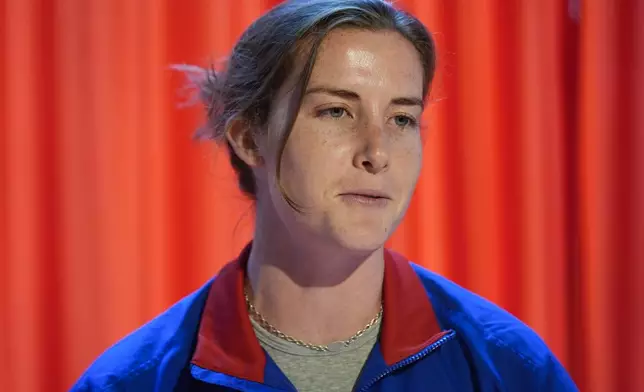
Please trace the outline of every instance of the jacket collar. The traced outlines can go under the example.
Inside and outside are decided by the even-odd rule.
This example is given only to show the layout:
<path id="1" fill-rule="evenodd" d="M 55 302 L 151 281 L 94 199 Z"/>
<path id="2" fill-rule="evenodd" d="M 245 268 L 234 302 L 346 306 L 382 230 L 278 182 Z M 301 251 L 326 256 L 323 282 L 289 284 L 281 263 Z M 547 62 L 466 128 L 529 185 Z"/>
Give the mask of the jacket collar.
<path id="1" fill-rule="evenodd" d="M 237 259 L 226 265 L 213 282 L 207 298 L 199 327 L 196 347 L 191 363 L 201 368 L 251 381 L 263 383 L 265 377 L 266 355 L 258 342 L 248 317 L 243 291 L 246 267 L 251 247 L 251 243 L 244 248 Z M 383 289 L 383 301 L 384 315 L 381 328 L 380 345 L 385 363 L 389 366 L 417 353 L 430 345 L 443 335 L 427 293 L 419 278 L 406 258 L 390 250 L 385 250 L 385 269 Z"/>

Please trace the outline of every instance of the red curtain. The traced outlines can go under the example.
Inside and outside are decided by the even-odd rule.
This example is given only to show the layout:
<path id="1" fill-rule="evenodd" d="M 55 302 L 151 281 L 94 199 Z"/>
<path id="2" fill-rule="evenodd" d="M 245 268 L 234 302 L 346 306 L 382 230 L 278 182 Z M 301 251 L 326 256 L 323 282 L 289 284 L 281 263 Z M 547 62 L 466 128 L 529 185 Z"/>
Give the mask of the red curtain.
<path id="1" fill-rule="evenodd" d="M 203 283 L 240 250 L 252 231 L 252 205 L 239 194 L 224 151 L 189 139 L 202 120 L 201 109 L 180 107 L 190 95 L 180 90 L 184 80 L 168 66 L 179 63 L 206 65 L 226 54 L 245 27 L 271 5 L 268 1 L 72 0 L 2 0 L 0 14 L 0 389 L 8 391 L 65 391 L 98 354 L 121 337 Z M 519 0 L 411 0 L 399 2 L 429 25 L 439 45 L 440 67 L 426 119 L 428 125 L 424 171 L 405 222 L 390 243 L 395 249 L 508 309 L 541 333 L 584 391 L 644 391 L 644 2 L 640 0 Z"/>

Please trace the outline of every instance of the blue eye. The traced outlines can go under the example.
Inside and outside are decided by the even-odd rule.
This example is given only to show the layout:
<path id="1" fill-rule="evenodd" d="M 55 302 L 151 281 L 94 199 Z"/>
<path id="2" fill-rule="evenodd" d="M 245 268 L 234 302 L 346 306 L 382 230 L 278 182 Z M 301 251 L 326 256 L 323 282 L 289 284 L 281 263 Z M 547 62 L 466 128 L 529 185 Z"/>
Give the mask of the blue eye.
<path id="1" fill-rule="evenodd" d="M 409 126 L 414 126 L 416 122 L 415 120 L 408 116 L 402 115 L 397 115 L 394 117 L 394 121 L 395 125 L 403 128 Z"/>
<path id="2" fill-rule="evenodd" d="M 346 114 L 348 114 L 347 110 L 343 108 L 339 107 L 334 107 L 330 108 L 321 110 L 318 112 L 318 116 L 327 116 L 333 118 L 339 119 L 343 117 Z"/>

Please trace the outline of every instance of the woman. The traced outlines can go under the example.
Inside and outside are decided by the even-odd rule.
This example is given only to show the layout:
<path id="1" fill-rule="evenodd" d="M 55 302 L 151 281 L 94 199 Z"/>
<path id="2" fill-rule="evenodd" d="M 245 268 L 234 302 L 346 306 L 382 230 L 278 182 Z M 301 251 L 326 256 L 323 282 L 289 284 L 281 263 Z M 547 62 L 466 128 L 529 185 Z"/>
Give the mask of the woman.
<path id="1" fill-rule="evenodd" d="M 430 35 L 418 20 L 381 0 L 288 1 L 259 18 L 238 40 L 224 74 L 209 72 L 202 84 L 209 122 L 202 135 L 226 144 L 241 187 L 256 203 L 256 228 L 253 241 L 207 285 L 137 331 L 102 355 L 78 382 L 74 390 L 199 391 L 219 390 L 384 391 L 415 390 L 450 391 L 568 391 L 577 389 L 555 357 L 529 328 L 497 307 L 382 247 L 403 217 L 418 178 L 422 159 L 419 122 L 434 74 L 436 49 Z"/>

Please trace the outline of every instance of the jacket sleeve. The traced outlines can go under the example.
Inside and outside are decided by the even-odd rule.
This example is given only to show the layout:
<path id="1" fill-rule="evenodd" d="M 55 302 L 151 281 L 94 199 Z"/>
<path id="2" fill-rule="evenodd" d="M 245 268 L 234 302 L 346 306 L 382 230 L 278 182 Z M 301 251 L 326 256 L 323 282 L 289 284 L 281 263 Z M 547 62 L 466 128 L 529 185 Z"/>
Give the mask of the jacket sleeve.
<path id="1" fill-rule="evenodd" d="M 70 392 L 84 392 L 107 391 L 111 391 L 107 387 L 98 385 L 90 380 L 86 377 L 82 377 L 71 387 Z"/>
<path id="2" fill-rule="evenodd" d="M 574 382 L 568 373 L 555 357 L 551 353 L 550 360 L 539 371 L 539 381 L 537 384 L 543 385 L 537 390 L 544 391 L 560 391 L 564 392 L 573 391 L 578 391 L 578 389 Z"/>
<path id="3" fill-rule="evenodd" d="M 543 352 L 537 357 L 526 355 L 526 353 L 508 349 L 506 346 L 503 360 L 497 360 L 497 369 L 503 385 L 508 392 L 539 392 L 543 391 L 554 392 L 575 392 L 579 390 L 565 369 L 553 354 L 549 351 Z"/>

